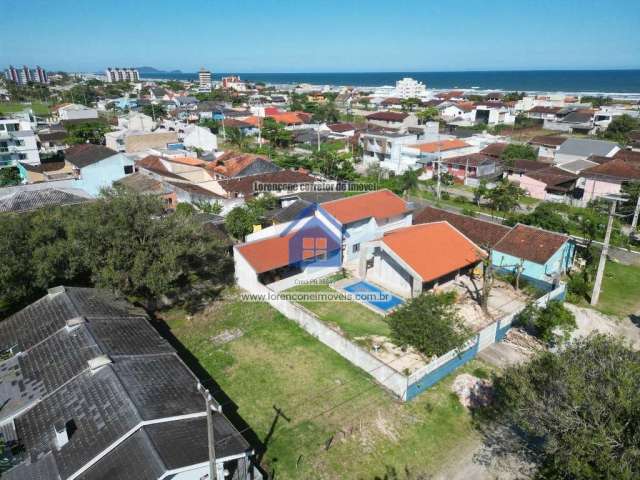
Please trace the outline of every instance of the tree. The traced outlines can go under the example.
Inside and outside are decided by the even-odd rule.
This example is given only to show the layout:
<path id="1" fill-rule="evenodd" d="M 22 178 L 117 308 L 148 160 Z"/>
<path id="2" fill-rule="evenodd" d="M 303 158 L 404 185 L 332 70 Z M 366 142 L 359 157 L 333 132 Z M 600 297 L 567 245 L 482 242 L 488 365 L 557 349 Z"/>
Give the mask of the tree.
<path id="1" fill-rule="evenodd" d="M 274 146 L 279 147 L 288 147 L 292 141 L 292 133 L 284 128 L 285 127 L 271 118 L 265 118 L 262 127 L 262 136 Z"/>
<path id="2" fill-rule="evenodd" d="M 406 110 L 413 111 L 415 107 L 416 106 L 421 104 L 421 103 L 420 99 L 413 97 L 410 98 L 402 99 L 400 103 L 401 103 L 401 107 L 403 111 L 408 111 Z"/>
<path id="3" fill-rule="evenodd" d="M 0 187 L 12 186 L 19 185 L 22 180 L 20 173 L 17 167 L 7 167 L 3 168 L 0 168 Z"/>
<path id="4" fill-rule="evenodd" d="M 0 227 L 5 234 L 0 237 L 0 308 L 15 309 L 43 294 L 49 287 L 59 284 L 68 284 L 108 288 L 118 293 L 151 302 L 164 297 L 191 303 L 213 292 L 229 279 L 230 261 L 223 246 L 212 236 L 205 232 L 194 218 L 188 215 L 166 215 L 162 201 L 156 197 L 138 194 L 119 188 L 104 191 L 102 197 L 95 201 L 79 205 L 45 209 L 26 214 L 0 216 Z"/>
<path id="5" fill-rule="evenodd" d="M 72 124 L 67 126 L 66 128 L 68 135 L 65 141 L 69 144 L 78 144 L 89 143 L 101 145 L 105 142 L 104 134 L 111 130 L 106 124 L 98 122 L 85 122 L 87 123 Z"/>
<path id="6" fill-rule="evenodd" d="M 253 231 L 253 226 L 260 224 L 260 218 L 265 211 L 259 206 L 255 204 L 248 204 L 238 207 L 236 207 L 228 213 L 224 220 L 224 223 L 230 235 L 237 240 L 242 240 Z"/>
<path id="7" fill-rule="evenodd" d="M 409 169 L 400 176 L 400 181 L 402 190 L 405 194 L 417 188 L 418 186 L 419 174 L 418 170 Z"/>
<path id="8" fill-rule="evenodd" d="M 497 439 L 496 447 L 507 453 L 514 453 L 537 466 L 536 479 L 595 479 L 628 480 L 640 478 L 640 397 L 637 392 L 640 381 L 640 353 L 632 350 L 624 340 L 597 334 L 573 342 L 558 353 L 542 352 L 527 363 L 507 368 L 502 375 L 494 378 L 494 402 L 481 417 L 489 421 L 482 423 L 487 441 Z M 494 438 L 494 433 L 506 430 L 520 434 L 512 439 Z"/>
<path id="9" fill-rule="evenodd" d="M 223 207 L 222 204 L 216 201 L 212 203 L 203 201 L 197 201 L 192 203 L 200 212 L 210 214 L 219 215 L 222 211 Z"/>
<path id="10" fill-rule="evenodd" d="M 317 123 L 334 123 L 338 121 L 340 117 L 340 113 L 338 110 L 334 101 L 327 101 L 326 103 L 318 106 L 315 112 L 312 117 L 313 121 Z"/>
<path id="11" fill-rule="evenodd" d="M 516 319 L 516 323 L 524 328 L 529 332 L 538 337 L 548 344 L 553 345 L 560 342 L 568 340 L 571 332 L 577 327 L 574 315 L 560 302 L 556 301 L 552 301 L 542 308 L 532 304 L 528 305 L 523 311 L 519 313 Z"/>
<path id="12" fill-rule="evenodd" d="M 364 97 L 360 99 L 359 102 L 363 107 L 367 112 L 369 110 L 369 106 L 371 102 L 369 97 Z"/>
<path id="13" fill-rule="evenodd" d="M 245 133 L 240 128 L 234 127 L 225 128 L 225 132 L 228 142 L 237 147 L 240 151 L 244 151 L 246 149 L 249 139 Z"/>
<path id="14" fill-rule="evenodd" d="M 433 107 L 428 107 L 416 113 L 420 123 L 423 124 L 433 121 L 437 121 L 439 118 L 439 112 L 437 108 Z"/>
<path id="15" fill-rule="evenodd" d="M 141 111 L 146 115 L 151 117 L 155 121 L 159 119 L 167 116 L 167 112 L 165 107 L 160 104 L 147 104 L 142 107 Z"/>
<path id="16" fill-rule="evenodd" d="M 613 119 L 602 136 L 605 138 L 616 142 L 625 145 L 629 143 L 629 136 L 630 132 L 639 128 L 640 128 L 640 120 L 630 116 L 631 115 L 623 114 L 625 115 L 618 116 Z"/>
<path id="17" fill-rule="evenodd" d="M 487 186 L 487 181 L 484 179 L 480 181 L 478 186 L 474 188 L 473 193 L 474 197 L 474 201 L 478 207 L 479 206 L 483 198 L 487 196 L 489 190 Z"/>
<path id="18" fill-rule="evenodd" d="M 513 165 L 513 161 L 517 159 L 537 160 L 537 154 L 535 150 L 532 146 L 524 144 L 509 144 L 504 150 L 501 156 L 501 159 L 510 165 Z"/>
<path id="19" fill-rule="evenodd" d="M 519 204 L 520 198 L 524 195 L 524 191 L 521 188 L 505 179 L 504 179 L 497 183 L 495 187 L 489 191 L 488 195 L 487 195 L 491 202 L 493 209 L 502 212 L 509 212 L 515 209 Z"/>
<path id="20" fill-rule="evenodd" d="M 455 305 L 455 294 L 451 292 L 438 294 L 424 293 L 408 301 L 391 314 L 388 318 L 392 337 L 397 344 L 403 347 L 411 346 L 427 356 L 439 356 L 455 348 L 461 348 L 470 337 L 471 333 L 462 320 Z"/>

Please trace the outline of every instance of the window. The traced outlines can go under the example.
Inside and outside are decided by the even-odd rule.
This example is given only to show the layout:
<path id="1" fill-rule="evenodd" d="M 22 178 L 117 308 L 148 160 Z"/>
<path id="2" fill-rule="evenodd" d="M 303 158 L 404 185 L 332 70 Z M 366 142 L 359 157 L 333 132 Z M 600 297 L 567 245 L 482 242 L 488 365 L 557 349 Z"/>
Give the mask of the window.
<path id="1" fill-rule="evenodd" d="M 125 175 L 133 173 L 133 168 L 135 168 L 131 165 L 128 165 L 124 166 L 124 171 Z"/>
<path id="2" fill-rule="evenodd" d="M 302 240 L 302 259 L 306 261 L 317 260 L 327 260 L 327 238 L 323 237 L 304 237 Z"/>
<path id="3" fill-rule="evenodd" d="M 360 244 L 358 243 L 359 244 L 354 244 L 352 247 L 352 253 L 356 253 L 360 251 Z"/>

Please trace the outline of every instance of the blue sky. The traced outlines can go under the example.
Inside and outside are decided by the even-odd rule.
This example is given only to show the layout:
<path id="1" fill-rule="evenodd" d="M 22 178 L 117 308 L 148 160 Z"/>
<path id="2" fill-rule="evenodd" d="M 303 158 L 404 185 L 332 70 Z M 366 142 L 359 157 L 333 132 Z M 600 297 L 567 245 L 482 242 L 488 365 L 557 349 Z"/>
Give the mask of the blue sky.
<path id="1" fill-rule="evenodd" d="M 152 66 L 162 69 L 179 69 L 190 73 L 203 65 L 215 71 L 263 72 L 449 71 L 470 70 L 640 68 L 640 0 L 463 0 L 456 2 L 421 0 L 365 1 L 217 0 L 106 0 L 0 0 L 0 68 L 8 64 L 39 64 L 49 69 L 97 71 L 112 65 Z"/>

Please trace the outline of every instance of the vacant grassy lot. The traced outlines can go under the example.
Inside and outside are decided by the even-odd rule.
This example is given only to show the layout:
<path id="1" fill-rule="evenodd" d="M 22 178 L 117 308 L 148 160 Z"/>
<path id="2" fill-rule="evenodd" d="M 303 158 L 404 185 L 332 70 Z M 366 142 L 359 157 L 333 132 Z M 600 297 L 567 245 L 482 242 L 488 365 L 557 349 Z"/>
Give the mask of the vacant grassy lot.
<path id="1" fill-rule="evenodd" d="M 45 103 L 41 102 L 26 103 L 12 102 L 0 102 L 0 113 L 10 113 L 19 112 L 29 108 L 33 110 L 34 114 L 40 116 L 49 115 L 50 113 L 49 105 Z"/>
<path id="2" fill-rule="evenodd" d="M 175 337 L 191 354 L 195 363 L 205 369 L 237 406 L 237 412 L 251 427 L 266 449 L 261 463 L 279 479 L 372 479 L 376 476 L 383 477 L 387 464 L 401 471 L 406 467 L 414 474 L 436 472 L 451 458 L 472 447 L 478 441 L 469 414 L 450 391 L 452 376 L 410 403 L 402 404 L 379 386 L 363 371 L 355 367 L 267 305 L 258 303 L 242 303 L 233 299 L 215 302 L 207 312 L 190 317 L 176 309 L 161 316 Z M 223 344 L 215 337 L 223 332 L 242 335 Z M 274 424 L 276 405 L 290 421 L 281 418 Z M 472 371 L 483 364 L 473 362 L 460 371 Z M 233 411 L 233 405 L 226 405 L 225 412 Z"/>
<path id="3" fill-rule="evenodd" d="M 361 304 L 354 302 L 301 302 L 299 303 L 317 315 L 320 319 L 329 324 L 332 324 L 340 328 L 343 333 L 350 339 L 373 335 L 389 336 L 390 331 L 388 325 L 383 316 L 376 313 Z M 288 290 L 292 292 L 335 292 L 329 285 L 320 284 L 318 285 L 301 285 Z"/>
<path id="4" fill-rule="evenodd" d="M 623 265 L 619 263 L 608 261 L 606 265 L 605 270 L 601 294 L 597 308 L 605 314 L 614 315 L 622 317 L 640 313 L 640 267 L 630 266 Z"/>

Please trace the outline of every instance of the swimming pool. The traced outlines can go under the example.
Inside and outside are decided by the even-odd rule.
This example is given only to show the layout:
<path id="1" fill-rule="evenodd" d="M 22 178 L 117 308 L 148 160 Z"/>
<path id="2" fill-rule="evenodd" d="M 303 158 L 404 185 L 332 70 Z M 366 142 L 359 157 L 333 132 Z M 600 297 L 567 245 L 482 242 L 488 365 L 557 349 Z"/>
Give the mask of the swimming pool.
<path id="1" fill-rule="evenodd" d="M 358 281 L 342 288 L 346 291 L 353 294 L 358 301 L 369 304 L 377 309 L 381 310 L 385 313 L 404 302 L 401 298 L 365 281 Z"/>

